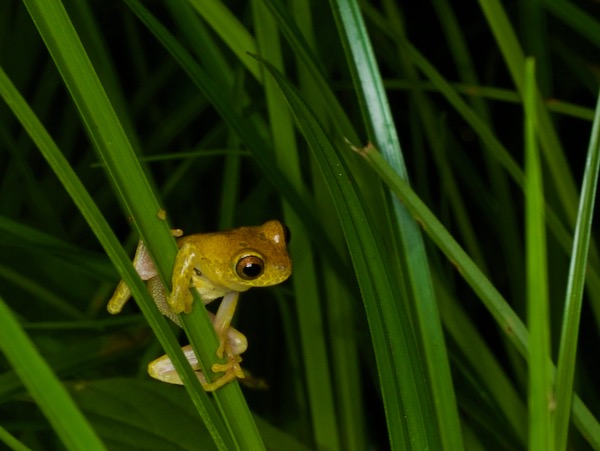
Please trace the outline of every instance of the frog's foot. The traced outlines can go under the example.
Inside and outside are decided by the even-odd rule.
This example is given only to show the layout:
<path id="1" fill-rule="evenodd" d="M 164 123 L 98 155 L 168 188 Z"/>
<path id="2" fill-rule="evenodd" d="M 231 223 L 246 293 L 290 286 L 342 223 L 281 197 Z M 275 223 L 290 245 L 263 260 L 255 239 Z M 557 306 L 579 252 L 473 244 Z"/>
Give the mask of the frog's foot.
<path id="1" fill-rule="evenodd" d="M 209 383 L 201 372 L 196 372 L 199 380 L 202 386 L 205 391 L 210 392 L 215 391 L 235 379 L 235 373 L 228 373 L 224 375 L 220 378 L 215 381 Z"/>
<path id="2" fill-rule="evenodd" d="M 229 356 L 229 361 L 224 364 L 216 363 L 212 365 L 211 370 L 215 373 L 223 373 L 227 374 L 231 373 L 237 378 L 241 379 L 245 377 L 245 374 L 240 365 L 242 358 L 239 356 Z"/>
<path id="3" fill-rule="evenodd" d="M 217 357 L 221 359 L 225 356 L 228 360 L 227 363 L 221 364 L 217 363 L 212 365 L 211 369 L 215 373 L 233 373 L 236 377 L 241 379 L 245 377 L 244 373 L 240 365 L 242 359 L 239 355 L 247 349 L 247 342 L 246 337 L 231 327 L 225 336 L 219 337 L 219 346 L 216 352 Z"/>

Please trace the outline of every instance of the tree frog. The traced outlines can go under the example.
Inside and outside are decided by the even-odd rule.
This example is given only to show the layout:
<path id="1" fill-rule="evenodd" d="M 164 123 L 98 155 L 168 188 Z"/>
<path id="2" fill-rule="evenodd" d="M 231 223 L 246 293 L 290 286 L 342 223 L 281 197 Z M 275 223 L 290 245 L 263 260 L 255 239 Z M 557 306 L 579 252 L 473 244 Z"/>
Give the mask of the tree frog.
<path id="1" fill-rule="evenodd" d="M 205 390 L 214 391 L 235 378 L 245 378 L 240 365 L 241 355 L 247 348 L 246 337 L 230 325 L 240 293 L 252 287 L 261 287 L 275 285 L 284 281 L 291 275 L 292 263 L 287 248 L 290 236 L 287 228 L 277 220 L 271 220 L 260 226 L 243 227 L 215 233 L 195 234 L 183 237 L 180 230 L 174 231 L 179 249 L 177 254 L 172 276 L 172 292 L 168 294 L 142 241 L 138 245 L 133 262 L 135 268 L 142 279 L 147 281 L 148 288 L 161 312 L 180 326 L 178 313 L 191 313 L 193 300 L 190 289 L 195 287 L 205 304 L 222 297 L 222 301 L 215 315 L 209 312 L 220 343 L 215 354 L 220 358 L 227 356 L 228 363 L 212 365 L 212 372 L 224 374 L 214 382 L 208 382 L 200 370 L 196 356 L 189 345 L 181 349 L 194 369 Z M 150 363 L 148 369 L 149 375 L 167 383 L 183 384 L 172 363 L 166 355 Z M 119 313 L 131 295 L 129 288 L 122 280 L 108 303 L 107 310 L 113 314 Z"/>

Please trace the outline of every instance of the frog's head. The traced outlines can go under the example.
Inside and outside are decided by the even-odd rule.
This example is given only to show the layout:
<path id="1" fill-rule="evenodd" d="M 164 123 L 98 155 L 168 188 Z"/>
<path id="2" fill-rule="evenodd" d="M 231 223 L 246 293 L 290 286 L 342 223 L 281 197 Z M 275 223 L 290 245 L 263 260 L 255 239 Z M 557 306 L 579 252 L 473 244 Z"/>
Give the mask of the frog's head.
<path id="1" fill-rule="evenodd" d="M 200 247 L 201 262 L 198 269 L 202 276 L 214 283 L 235 291 L 245 291 L 252 287 L 261 287 L 275 285 L 284 281 L 291 275 L 292 267 L 292 262 L 287 250 L 287 245 L 290 238 L 289 230 L 280 221 L 272 220 L 260 226 L 243 227 L 221 232 L 201 235 L 202 243 L 196 243 Z"/>

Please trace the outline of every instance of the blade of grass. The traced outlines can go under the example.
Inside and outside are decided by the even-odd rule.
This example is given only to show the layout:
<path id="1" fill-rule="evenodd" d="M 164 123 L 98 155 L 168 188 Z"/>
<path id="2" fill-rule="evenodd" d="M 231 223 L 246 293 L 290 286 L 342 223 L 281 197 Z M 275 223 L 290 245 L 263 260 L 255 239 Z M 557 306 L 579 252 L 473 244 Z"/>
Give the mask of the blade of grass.
<path id="1" fill-rule="evenodd" d="M 13 451 L 32 451 L 31 449 L 19 441 L 13 436 L 5 429 L 0 425 L 0 442 L 4 443 L 7 446 Z"/>
<path id="2" fill-rule="evenodd" d="M 352 141 L 358 140 L 358 136 L 346 112 L 340 103 L 330 86 L 313 51 L 308 44 L 295 23 L 289 16 L 281 3 L 273 0 L 263 0 L 268 7 L 277 22 L 282 34 L 284 35 L 294 52 L 304 65 L 304 69 L 318 89 L 323 99 L 323 107 L 328 111 L 331 118 L 332 126 L 337 130 L 338 134 Z M 307 9 L 302 9 L 303 13 Z"/>
<path id="3" fill-rule="evenodd" d="M 530 337 L 528 361 L 529 367 L 528 403 L 529 409 L 529 449 L 553 449 L 552 442 L 553 436 L 550 421 L 550 405 L 552 393 L 551 385 L 550 354 L 549 311 L 546 236 L 545 230 L 543 184 L 536 137 L 537 132 L 535 68 L 533 59 L 527 59 L 525 66 L 524 105 L 525 113 L 525 208 L 527 320 L 529 327 Z"/>
<path id="4" fill-rule="evenodd" d="M 321 308 L 321 304 L 316 277 L 314 252 L 308 235 L 301 221 L 289 204 L 284 203 L 283 209 L 287 224 L 294 232 L 294 239 L 290 244 L 291 253 L 295 256 L 294 261 L 295 270 L 294 285 L 295 297 L 303 301 L 296 304 L 305 371 L 310 413 L 316 449 L 335 451 L 341 449 L 340 439 L 333 396 L 332 376 L 328 358 Z M 302 192 L 304 188 L 295 137 L 293 119 L 273 79 L 269 77 L 264 82 L 271 133 L 278 163 L 284 170 L 298 191 Z M 282 51 L 276 24 L 262 0 L 254 0 L 252 4 L 255 23 L 257 45 L 262 57 L 268 60 L 281 71 L 283 67 Z"/>
<path id="5" fill-rule="evenodd" d="M 598 176 L 600 168 L 600 95 L 599 95 L 594 122 L 592 128 L 588 153 L 579 204 L 579 209 L 573 245 L 561 332 L 555 389 L 556 408 L 553 419 L 555 436 L 555 445 L 557 450 L 566 450 L 573 393 L 573 382 L 576 365 L 577 347 L 581 312 L 590 240 L 591 228 L 597 188 Z"/>
<path id="6" fill-rule="evenodd" d="M 538 131 L 541 147 L 544 152 L 545 160 L 550 170 L 549 174 L 552 180 L 569 225 L 575 223 L 575 214 L 576 194 L 575 185 L 557 135 L 547 110 L 538 96 L 536 103 L 538 122 Z M 524 71 L 525 57 L 511 24 L 501 3 L 496 0 L 479 0 L 480 6 L 499 46 L 513 81 L 518 91 L 523 95 L 524 83 Z"/>
<path id="7" fill-rule="evenodd" d="M 416 313 L 416 324 L 418 324 L 419 341 L 423 347 L 422 356 L 426 362 L 426 371 L 437 423 L 437 432 L 442 448 L 450 450 L 463 448 L 460 426 L 447 353 L 440 319 L 421 233 L 416 222 L 396 198 L 393 205 L 396 224 L 396 233 L 405 252 L 399 253 L 406 259 L 403 264 L 407 277 L 407 286 L 411 293 L 412 307 Z M 360 10 L 357 2 L 353 0 L 332 0 L 331 5 L 344 45 L 356 88 L 358 92 L 364 120 L 369 131 L 369 136 L 381 149 L 385 159 L 404 180 L 408 178 L 396 130 L 379 70 Z"/>
<path id="8" fill-rule="evenodd" d="M 253 37 L 243 25 L 222 2 L 215 0 L 187 0 L 213 29 L 216 34 L 220 36 L 230 49 L 237 55 L 241 62 L 245 65 L 247 70 L 253 75 L 256 80 L 261 81 L 261 75 L 259 65 L 254 61 L 246 57 L 248 52 L 252 53 L 256 53 L 256 43 Z"/>
<path id="9" fill-rule="evenodd" d="M 481 85 L 476 85 L 469 83 L 450 83 L 450 86 L 456 91 L 469 97 L 477 97 L 511 103 L 521 103 L 521 97 L 513 90 Z M 545 104 L 549 111 L 590 121 L 594 120 L 594 110 L 589 108 L 564 101 L 555 99 L 546 99 Z M 439 88 L 431 82 L 422 80 L 415 81 L 403 80 L 385 80 L 385 86 L 389 89 L 418 90 L 438 92 Z M 370 12 L 371 17 L 375 17 L 376 15 L 373 9 L 367 8 L 366 11 Z"/>
<path id="10" fill-rule="evenodd" d="M 81 114 L 88 131 L 102 159 L 105 163 L 142 235 L 161 275 L 165 281 L 174 260 L 176 247 L 166 222 L 157 217 L 159 206 L 139 165 L 130 144 L 60 1 L 25 0 L 25 4 L 48 48 Z M 151 315 L 159 313 L 150 298 L 142 293 L 146 292 L 137 279 L 131 288 L 144 313 L 149 315 L 149 321 L 179 371 L 200 414 L 217 444 L 231 443 L 220 419 L 213 409 L 208 409 L 209 401 L 188 364 L 182 358 L 182 354 L 173 346 L 175 342 L 163 319 Z M 236 421 L 227 421 L 227 426 L 236 438 L 247 443 L 262 443 L 251 416 L 238 388 L 231 384 L 215 394 L 228 414 L 225 417 Z M 209 368 L 215 359 L 214 354 L 217 344 L 216 335 L 207 314 L 195 309 L 195 314 L 181 319 L 202 364 Z M 77 204 L 81 208 L 91 208 L 85 204 Z M 193 330 L 187 324 L 189 320 Z"/>
<path id="11" fill-rule="evenodd" d="M 206 396 L 199 396 L 203 391 L 182 352 L 166 321 L 158 311 L 149 295 L 148 291 L 132 266 L 129 258 L 106 222 L 89 194 L 75 173 L 41 124 L 16 90 L 0 67 L 0 94 L 33 140 L 83 215 L 122 277 L 127 283 L 154 331 L 178 369 L 194 388 L 191 392 L 192 399 L 217 444 L 223 443 L 222 449 L 226 449 L 225 442 L 219 437 L 227 437 L 221 421 Z"/>
<path id="12" fill-rule="evenodd" d="M 348 268 L 326 237 L 308 200 L 294 188 L 286 176 L 275 163 L 272 157 L 273 153 L 270 145 L 257 131 L 255 127 L 233 109 L 228 101 L 218 94 L 225 88 L 217 81 L 210 78 L 207 74 L 191 57 L 185 50 L 156 18 L 151 15 L 138 0 L 125 0 L 132 10 L 181 65 L 190 78 L 210 101 L 230 127 L 235 130 L 246 147 L 250 149 L 257 163 L 279 192 L 296 211 L 297 215 L 303 219 L 305 227 L 311 231 L 311 236 L 315 237 L 321 250 L 331 261 L 336 262 L 335 268 L 342 277 L 347 273 Z"/>
<path id="13" fill-rule="evenodd" d="M 347 170 L 347 166 L 310 110 L 286 80 L 268 62 L 262 61 L 281 89 L 301 131 L 309 144 L 315 158 L 324 174 L 341 222 L 356 273 L 361 275 L 358 279 L 366 311 L 374 347 L 392 450 L 414 447 L 414 449 L 426 449 L 431 439 L 427 433 L 431 425 L 429 418 L 424 417 L 422 403 L 430 396 L 424 387 L 422 369 L 418 366 L 420 349 L 414 340 L 407 316 L 401 313 L 396 286 L 392 281 L 398 276 L 389 260 L 389 255 L 381 238 L 378 227 L 371 223 L 372 219 Z"/>
<path id="14" fill-rule="evenodd" d="M 64 387 L 35 347 L 33 343 L 25 333 L 10 309 L 0 296 L 0 349 L 44 414 L 49 421 L 66 448 L 72 450 L 88 449 L 93 450 L 105 450 L 105 447 Z"/>
<path id="15" fill-rule="evenodd" d="M 581 9 L 574 3 L 563 0 L 544 0 L 540 3 L 551 13 L 569 25 L 570 27 L 584 36 L 597 47 L 600 47 L 600 23 L 598 20 Z"/>
<path id="16" fill-rule="evenodd" d="M 464 279 L 478 296 L 503 331 L 523 357 L 528 358 L 528 335 L 526 327 L 507 302 L 422 201 L 418 197 L 406 182 L 399 178 L 395 172 L 372 145 L 358 150 L 386 185 L 390 187 L 421 225 L 423 229 L 435 244 L 453 264 L 458 270 Z M 600 449 L 600 424 L 576 394 L 573 400 L 572 411 L 574 422 L 583 435 L 595 449 Z"/>

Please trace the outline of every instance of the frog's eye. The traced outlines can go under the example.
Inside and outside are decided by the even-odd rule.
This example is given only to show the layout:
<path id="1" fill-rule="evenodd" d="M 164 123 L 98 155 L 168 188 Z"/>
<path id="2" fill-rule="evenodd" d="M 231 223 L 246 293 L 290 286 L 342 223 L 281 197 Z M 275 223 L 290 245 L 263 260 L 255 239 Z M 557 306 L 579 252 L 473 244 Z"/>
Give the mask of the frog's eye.
<path id="1" fill-rule="evenodd" d="M 264 270 L 264 262 L 260 257 L 252 255 L 242 257 L 237 263 L 236 266 L 236 272 L 239 277 L 244 280 L 253 280 L 261 276 Z"/>

